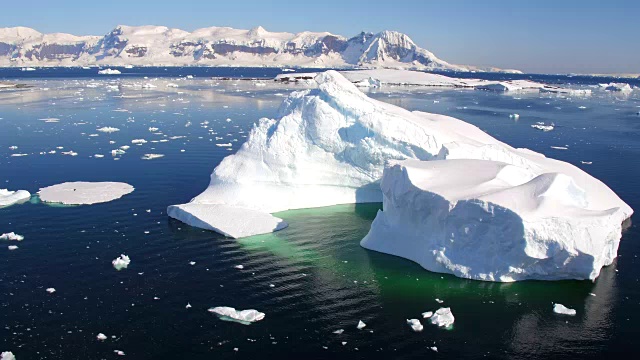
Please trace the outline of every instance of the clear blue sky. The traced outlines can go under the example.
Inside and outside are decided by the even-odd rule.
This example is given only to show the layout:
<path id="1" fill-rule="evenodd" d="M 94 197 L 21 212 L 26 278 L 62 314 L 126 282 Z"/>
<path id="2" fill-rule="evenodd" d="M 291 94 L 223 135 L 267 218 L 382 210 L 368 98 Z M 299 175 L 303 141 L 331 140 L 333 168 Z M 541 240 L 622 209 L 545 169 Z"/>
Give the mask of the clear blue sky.
<path id="1" fill-rule="evenodd" d="M 530 72 L 560 73 L 575 72 L 610 73 L 640 72 L 640 0 L 437 0 L 411 0 L 361 1 L 339 0 L 294 1 L 272 0 L 253 1 L 243 0 L 116 0 L 102 1 L 80 0 L 7 0 L 1 5 L 0 27 L 27 26 L 42 32 L 65 32 L 81 35 L 104 35 L 118 24 L 131 25 L 162 25 L 191 31 L 200 27 L 219 26 L 249 28 L 260 25 L 271 31 L 326 31 L 350 37 L 362 31 L 396 30 L 406 33 L 419 45 L 433 52 L 439 57 L 451 63 L 514 68 Z"/>

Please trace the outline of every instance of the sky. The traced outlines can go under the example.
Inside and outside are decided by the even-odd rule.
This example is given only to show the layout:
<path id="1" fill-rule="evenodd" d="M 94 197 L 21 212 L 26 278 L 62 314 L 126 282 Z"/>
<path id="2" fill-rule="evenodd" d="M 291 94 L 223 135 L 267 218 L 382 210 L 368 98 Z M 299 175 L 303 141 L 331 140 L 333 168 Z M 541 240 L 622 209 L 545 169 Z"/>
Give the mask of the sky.
<path id="1" fill-rule="evenodd" d="M 3 1 L 0 13 L 0 27 L 27 26 L 44 33 L 63 32 L 79 35 L 104 35 L 118 25 L 161 25 L 191 31 L 202 27 L 223 26 L 248 29 L 260 25 L 270 31 L 298 32 L 303 31 L 325 31 L 349 37 L 362 31 L 377 32 L 384 30 L 396 30 L 407 34 L 420 46 L 434 53 L 437 57 L 454 64 L 497 67 L 515 69 L 536 73 L 640 73 L 640 0 L 420 0 L 337 0 L 295 1 L 273 0 L 252 1 L 246 0 L 121 0 L 99 1 L 75 0 L 23 0 L 19 1 Z"/>

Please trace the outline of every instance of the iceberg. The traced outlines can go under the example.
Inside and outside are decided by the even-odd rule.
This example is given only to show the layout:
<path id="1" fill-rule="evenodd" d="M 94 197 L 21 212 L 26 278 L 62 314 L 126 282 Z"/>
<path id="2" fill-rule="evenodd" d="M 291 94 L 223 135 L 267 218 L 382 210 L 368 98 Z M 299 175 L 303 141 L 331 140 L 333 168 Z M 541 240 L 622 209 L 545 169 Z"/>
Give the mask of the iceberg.
<path id="1" fill-rule="evenodd" d="M 574 316 L 576 315 L 576 310 L 572 309 L 570 309 L 561 304 L 555 303 L 553 309 L 554 313 L 565 315 Z"/>
<path id="2" fill-rule="evenodd" d="M 414 332 L 420 332 L 423 330 L 423 326 L 418 319 L 407 319 L 407 324 L 411 327 Z"/>
<path id="3" fill-rule="evenodd" d="M 604 184 L 573 165 L 551 159 L 527 149 L 516 149 L 495 139 L 471 124 L 448 116 L 410 111 L 367 97 L 350 81 L 333 70 L 316 75 L 317 88 L 292 93 L 284 102 L 276 119 L 261 119 L 237 153 L 227 157 L 214 169 L 208 188 L 186 204 L 169 206 L 168 215 L 190 225 L 216 231 L 231 237 L 243 237 L 283 229 L 284 225 L 270 214 L 286 210 L 318 207 L 349 203 L 383 202 L 384 211 L 379 212 L 368 235 L 360 242 L 363 247 L 413 260 L 427 269 L 473 279 L 493 281 L 511 281 L 529 279 L 594 279 L 602 266 L 610 265 L 616 255 L 621 233 L 621 225 L 634 211 Z"/>
<path id="4" fill-rule="evenodd" d="M 403 257 L 414 261 L 430 271 L 452 274 L 464 278 L 489 281 L 509 282 L 530 279 L 548 280 L 569 279 L 595 279 L 603 266 L 610 265 L 615 258 L 620 240 L 622 222 L 633 212 L 607 186 L 572 165 L 547 158 L 529 151 L 503 148 L 503 161 L 475 159 L 456 159 L 429 161 L 406 160 L 390 162 L 385 170 L 381 183 L 383 194 L 383 211 L 379 211 L 361 245 L 366 248 Z M 471 152 L 460 156 L 472 156 Z"/>
<path id="5" fill-rule="evenodd" d="M 0 240 L 16 241 L 20 241 L 24 240 L 24 236 L 17 234 L 13 232 L 9 232 L 11 233 L 5 233 L 1 235 L 0 236 Z"/>
<path id="6" fill-rule="evenodd" d="M 27 191 L 24 190 L 10 191 L 7 189 L 0 189 L 0 208 L 10 206 L 16 204 L 24 203 L 31 198 L 31 194 Z"/>
<path id="7" fill-rule="evenodd" d="M 16 358 L 12 352 L 10 351 L 5 351 L 0 354 L 0 360 L 16 360 Z"/>
<path id="8" fill-rule="evenodd" d="M 98 74 L 103 75 L 119 75 L 122 73 L 118 70 L 113 69 L 107 68 L 109 69 L 100 70 L 99 69 Z"/>
<path id="9" fill-rule="evenodd" d="M 117 258 L 112 261 L 112 263 L 113 267 L 118 271 L 122 270 L 127 268 L 131 261 L 129 257 L 126 255 L 122 254 Z"/>
<path id="10" fill-rule="evenodd" d="M 209 312 L 217 314 L 221 320 L 237 322 L 246 325 L 250 325 L 251 323 L 259 321 L 264 319 L 265 314 L 253 309 L 238 311 L 234 308 L 230 307 L 216 307 L 208 309 Z"/>
<path id="11" fill-rule="evenodd" d="M 114 182 L 67 182 L 60 184 L 54 185 L 40 189 L 38 193 L 41 200 L 46 203 L 57 203 L 67 205 L 89 205 L 107 202 L 115 200 L 134 191 L 134 187 L 126 183 Z"/>
<path id="12" fill-rule="evenodd" d="M 450 309 L 451 308 L 439 308 L 431 317 L 431 323 L 440 327 L 450 328 L 453 324 L 455 319 Z"/>
<path id="13" fill-rule="evenodd" d="M 627 83 L 612 83 L 614 82 L 607 84 L 600 84 L 600 88 L 601 87 L 608 91 L 617 92 L 628 93 L 633 91 L 633 88 Z"/>

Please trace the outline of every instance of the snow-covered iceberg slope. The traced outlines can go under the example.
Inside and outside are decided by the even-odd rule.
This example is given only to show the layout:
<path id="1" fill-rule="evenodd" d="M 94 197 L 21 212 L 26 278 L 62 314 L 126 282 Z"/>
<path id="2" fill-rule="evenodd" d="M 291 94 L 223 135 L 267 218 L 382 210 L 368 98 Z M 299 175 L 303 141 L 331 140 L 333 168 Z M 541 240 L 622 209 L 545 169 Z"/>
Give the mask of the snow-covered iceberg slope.
<path id="1" fill-rule="evenodd" d="M 378 213 L 367 236 L 362 240 L 361 245 L 366 248 L 407 258 L 432 271 L 450 273 L 460 277 L 481 280 L 506 282 L 529 279 L 557 280 L 562 279 L 596 279 L 602 266 L 610 265 L 616 256 L 621 234 L 621 224 L 633 212 L 607 186 L 571 165 L 524 150 L 495 148 L 491 157 L 498 158 L 502 151 L 502 161 L 482 160 L 481 152 L 469 148 L 466 154 L 452 154 L 453 158 L 461 156 L 478 159 L 454 159 L 428 162 L 412 160 L 390 162 L 382 178 L 383 210 Z"/>
<path id="2" fill-rule="evenodd" d="M 385 211 L 379 213 L 362 245 L 367 248 L 412 259 L 428 269 L 476 279 L 510 281 L 531 278 L 595 278 L 601 266 L 609 264 L 616 256 L 622 222 L 632 214 L 632 209 L 604 184 L 576 167 L 525 149 L 516 149 L 495 139 L 471 124 L 447 116 L 410 111 L 369 98 L 338 72 L 329 71 L 316 76 L 317 88 L 293 93 L 284 102 L 277 119 L 263 119 L 253 128 L 247 141 L 237 153 L 224 159 L 214 171 L 208 188 L 188 204 L 170 206 L 167 214 L 191 225 L 213 230 L 235 237 L 271 232 L 286 225 L 269 214 L 283 210 L 326 206 L 345 203 L 384 202 Z"/>

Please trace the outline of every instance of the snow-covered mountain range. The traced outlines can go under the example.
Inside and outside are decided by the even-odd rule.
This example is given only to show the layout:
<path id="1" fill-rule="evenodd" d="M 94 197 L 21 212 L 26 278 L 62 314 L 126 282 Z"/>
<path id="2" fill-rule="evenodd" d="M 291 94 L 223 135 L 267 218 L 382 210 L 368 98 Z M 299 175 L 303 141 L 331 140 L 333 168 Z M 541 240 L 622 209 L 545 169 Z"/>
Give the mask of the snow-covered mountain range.
<path id="1" fill-rule="evenodd" d="M 27 27 L 0 28 L 0 66 L 75 66 L 102 65 L 123 66 L 127 65 L 144 66 L 206 66 L 331 67 L 345 68 L 358 67 L 382 67 L 464 71 L 475 70 L 495 71 L 500 69 L 481 69 L 450 64 L 438 58 L 432 53 L 416 45 L 407 35 L 393 31 L 384 31 L 376 34 L 363 32 L 351 38 L 347 38 L 326 32 L 312 32 L 290 33 L 270 32 L 261 27 L 245 30 L 222 27 L 204 28 L 191 32 L 159 26 L 118 26 L 105 36 L 78 36 L 61 33 L 44 34 Z"/>

